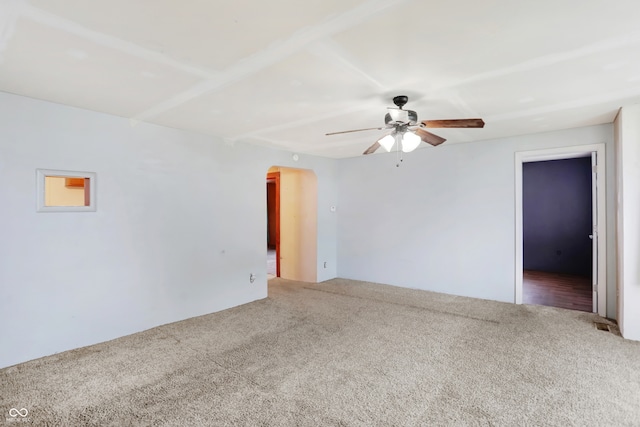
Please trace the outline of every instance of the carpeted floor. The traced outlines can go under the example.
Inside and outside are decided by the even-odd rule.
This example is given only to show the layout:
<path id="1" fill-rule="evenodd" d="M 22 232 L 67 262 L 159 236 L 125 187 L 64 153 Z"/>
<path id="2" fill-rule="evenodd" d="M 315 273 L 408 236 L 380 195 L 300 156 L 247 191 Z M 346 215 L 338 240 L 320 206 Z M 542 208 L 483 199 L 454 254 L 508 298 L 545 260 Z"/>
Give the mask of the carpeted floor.
<path id="1" fill-rule="evenodd" d="M 338 279 L 316 285 L 273 279 L 269 285 L 269 298 L 210 315 L 171 324 L 101 344 L 55 355 L 0 370 L 0 407 L 9 421 L 9 408 L 27 408 L 30 425 L 91 426 L 301 426 L 556 425 L 606 426 L 640 425 L 640 343 L 626 341 L 614 333 L 595 329 L 593 322 L 601 319 L 593 314 L 547 307 L 508 304 Z"/>

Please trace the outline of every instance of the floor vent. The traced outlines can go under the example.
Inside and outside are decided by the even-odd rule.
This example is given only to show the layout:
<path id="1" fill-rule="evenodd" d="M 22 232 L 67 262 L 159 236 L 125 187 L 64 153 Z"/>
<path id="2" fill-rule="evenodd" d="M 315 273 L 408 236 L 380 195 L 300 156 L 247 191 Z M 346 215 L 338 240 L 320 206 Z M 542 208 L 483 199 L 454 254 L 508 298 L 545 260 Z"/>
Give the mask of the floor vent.
<path id="1" fill-rule="evenodd" d="M 596 329 L 604 331 L 610 331 L 609 326 L 608 324 L 599 322 L 594 322 Z"/>

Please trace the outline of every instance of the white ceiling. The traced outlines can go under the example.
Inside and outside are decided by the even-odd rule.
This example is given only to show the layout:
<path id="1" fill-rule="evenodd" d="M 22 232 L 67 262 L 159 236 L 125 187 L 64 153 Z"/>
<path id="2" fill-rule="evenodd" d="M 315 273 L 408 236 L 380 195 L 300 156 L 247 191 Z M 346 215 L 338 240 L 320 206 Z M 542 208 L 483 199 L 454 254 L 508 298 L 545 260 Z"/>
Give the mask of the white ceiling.
<path id="1" fill-rule="evenodd" d="M 215 135 L 228 143 L 246 142 L 298 152 L 337 158 L 358 156 L 384 133 L 376 131 L 325 137 L 327 132 L 380 126 L 393 95 L 409 95 L 408 108 L 417 111 L 420 120 L 483 117 L 486 128 L 433 130 L 451 144 L 611 122 L 620 106 L 640 102 L 640 0 L 549 0 L 527 1 L 501 0 L 245 0 L 225 1 L 193 0 L 0 0 L 0 90 L 131 118 L 133 124 L 142 121 Z"/>

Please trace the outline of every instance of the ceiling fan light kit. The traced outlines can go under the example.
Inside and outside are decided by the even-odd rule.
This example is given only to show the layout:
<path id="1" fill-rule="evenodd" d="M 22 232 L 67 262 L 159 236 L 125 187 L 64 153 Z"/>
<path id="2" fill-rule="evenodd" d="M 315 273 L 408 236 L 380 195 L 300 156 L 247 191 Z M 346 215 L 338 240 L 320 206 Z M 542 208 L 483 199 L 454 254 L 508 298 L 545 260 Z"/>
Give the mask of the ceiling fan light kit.
<path id="1" fill-rule="evenodd" d="M 402 151 L 406 153 L 410 152 L 416 149 L 419 145 L 422 140 L 418 135 L 410 131 L 408 131 L 403 134 L 402 139 Z"/>
<path id="2" fill-rule="evenodd" d="M 379 140 L 378 143 L 388 152 L 390 152 L 392 148 L 396 141 L 396 135 L 392 134 L 389 134 Z"/>
<path id="3" fill-rule="evenodd" d="M 401 95 L 393 98 L 393 101 L 397 108 L 390 107 L 388 112 L 385 116 L 385 128 L 370 128 L 328 133 L 325 135 L 332 135 L 370 130 L 394 129 L 393 132 L 381 138 L 363 152 L 365 155 L 374 153 L 381 146 L 389 153 L 395 144 L 397 148 L 407 153 L 416 149 L 420 144 L 423 141 L 433 146 L 438 146 L 447 140 L 423 129 L 426 128 L 483 128 L 485 123 L 481 118 L 465 119 L 433 120 L 424 120 L 418 124 L 418 117 L 416 112 L 412 110 L 406 110 L 402 107 L 409 101 L 407 96 Z"/>
<path id="4" fill-rule="evenodd" d="M 406 153 L 410 152 L 416 149 L 422 141 L 422 138 L 413 132 L 409 131 L 402 132 L 394 132 L 380 139 L 377 143 L 381 146 L 389 153 L 397 143 L 398 150 L 399 149 Z"/>

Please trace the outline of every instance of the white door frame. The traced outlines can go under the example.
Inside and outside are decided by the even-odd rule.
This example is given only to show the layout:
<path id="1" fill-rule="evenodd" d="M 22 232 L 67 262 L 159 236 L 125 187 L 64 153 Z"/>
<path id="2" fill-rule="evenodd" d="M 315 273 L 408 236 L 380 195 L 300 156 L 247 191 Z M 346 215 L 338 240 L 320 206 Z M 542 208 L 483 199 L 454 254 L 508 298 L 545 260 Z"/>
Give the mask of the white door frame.
<path id="1" fill-rule="evenodd" d="M 606 174 L 605 149 L 605 143 L 519 152 L 515 152 L 515 304 L 522 304 L 523 294 L 523 211 L 522 188 L 522 175 L 523 163 L 537 161 L 566 159 L 582 157 L 590 157 L 592 152 L 596 152 L 598 165 L 596 174 L 597 196 L 597 248 L 597 273 L 598 315 L 606 317 L 606 304 L 607 290 L 606 275 L 607 267 L 606 262 L 607 258 L 606 245 L 606 187 L 605 178 Z"/>

